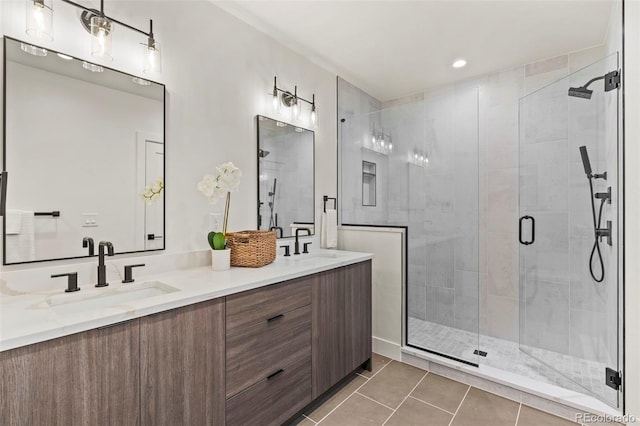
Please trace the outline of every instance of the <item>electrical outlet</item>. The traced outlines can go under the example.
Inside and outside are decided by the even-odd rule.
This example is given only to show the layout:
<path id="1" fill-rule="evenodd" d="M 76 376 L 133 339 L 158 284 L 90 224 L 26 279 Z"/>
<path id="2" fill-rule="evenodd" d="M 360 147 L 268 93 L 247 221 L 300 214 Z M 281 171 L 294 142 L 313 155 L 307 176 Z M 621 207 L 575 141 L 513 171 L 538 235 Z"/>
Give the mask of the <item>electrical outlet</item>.
<path id="1" fill-rule="evenodd" d="M 98 227 L 98 214 L 96 213 L 85 213 L 84 212 L 83 217 L 82 227 Z"/>

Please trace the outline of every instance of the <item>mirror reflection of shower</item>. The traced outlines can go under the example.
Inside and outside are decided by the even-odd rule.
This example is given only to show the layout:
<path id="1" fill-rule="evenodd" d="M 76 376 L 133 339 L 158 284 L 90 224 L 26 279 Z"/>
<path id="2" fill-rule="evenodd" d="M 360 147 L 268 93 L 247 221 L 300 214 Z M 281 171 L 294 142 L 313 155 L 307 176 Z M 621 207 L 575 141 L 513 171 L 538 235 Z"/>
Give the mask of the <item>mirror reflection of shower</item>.
<path id="1" fill-rule="evenodd" d="M 269 200 L 268 205 L 270 210 L 269 225 L 269 229 L 273 228 L 278 227 L 277 214 L 275 211 L 275 202 L 277 183 L 277 178 L 273 178 L 273 184 L 272 191 L 268 192 Z"/>

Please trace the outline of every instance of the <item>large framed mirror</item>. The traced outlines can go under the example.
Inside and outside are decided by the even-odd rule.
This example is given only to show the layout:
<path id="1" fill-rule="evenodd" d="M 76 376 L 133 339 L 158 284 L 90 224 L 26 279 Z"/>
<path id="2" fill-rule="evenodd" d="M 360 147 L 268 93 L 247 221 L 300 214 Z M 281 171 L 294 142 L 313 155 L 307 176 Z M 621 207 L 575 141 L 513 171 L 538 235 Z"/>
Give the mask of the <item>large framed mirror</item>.
<path id="1" fill-rule="evenodd" d="M 279 238 L 293 237 L 297 228 L 308 228 L 311 234 L 315 234 L 315 193 L 314 168 L 315 136 L 313 131 L 294 125 L 262 116 L 257 116 L 258 196 L 258 229 L 263 230 L 276 230 Z"/>
<path id="2" fill-rule="evenodd" d="M 84 257 L 97 254 L 98 242 L 104 240 L 112 242 L 116 253 L 127 253 L 165 249 L 164 179 L 165 151 L 165 89 L 164 85 L 17 40 L 4 37 L 4 141 L 3 166 L 8 173 L 7 210 L 4 222 L 4 265 Z"/>

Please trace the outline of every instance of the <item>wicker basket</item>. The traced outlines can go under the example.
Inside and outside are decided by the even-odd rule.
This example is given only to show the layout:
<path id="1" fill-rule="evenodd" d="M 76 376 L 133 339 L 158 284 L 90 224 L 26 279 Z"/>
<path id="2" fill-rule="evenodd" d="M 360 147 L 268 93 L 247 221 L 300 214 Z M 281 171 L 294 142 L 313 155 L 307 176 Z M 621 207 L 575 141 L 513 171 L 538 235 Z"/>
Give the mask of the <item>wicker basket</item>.
<path id="1" fill-rule="evenodd" d="M 272 263 L 276 257 L 276 237 L 277 235 L 275 231 L 268 231 L 248 230 L 239 232 L 231 233 L 226 233 L 227 243 L 227 248 L 231 248 L 231 259 L 230 261 L 232 266 L 249 267 L 261 267 Z"/>

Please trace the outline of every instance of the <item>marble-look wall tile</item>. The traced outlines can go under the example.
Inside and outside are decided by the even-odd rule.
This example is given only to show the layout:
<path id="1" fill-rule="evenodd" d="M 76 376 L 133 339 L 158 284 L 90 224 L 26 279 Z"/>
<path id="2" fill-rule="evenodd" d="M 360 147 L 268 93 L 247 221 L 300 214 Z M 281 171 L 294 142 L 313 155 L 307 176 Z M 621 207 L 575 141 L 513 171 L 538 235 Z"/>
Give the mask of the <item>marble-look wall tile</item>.
<path id="1" fill-rule="evenodd" d="M 518 282 L 519 277 L 518 264 L 518 255 L 519 247 L 516 234 L 488 233 L 487 243 L 488 261 L 488 294 L 495 296 L 505 297 L 514 299 L 518 298 Z"/>
<path id="2" fill-rule="evenodd" d="M 490 170 L 488 174 L 488 232 L 511 233 L 517 232 L 518 205 L 518 169 L 506 169 Z"/>
<path id="3" fill-rule="evenodd" d="M 426 320 L 435 323 L 452 327 L 454 326 L 454 288 L 446 288 L 428 285 L 426 288 L 427 297 Z"/>
<path id="4" fill-rule="evenodd" d="M 489 294 L 487 297 L 487 331 L 490 336 L 513 341 L 518 341 L 518 323 L 518 300 L 499 296 L 494 296 Z"/>
<path id="5" fill-rule="evenodd" d="M 524 289 L 524 299 L 525 307 L 524 324 L 521 324 L 521 344 L 567 354 L 570 347 L 570 287 L 567 285 L 527 279 Z"/>

